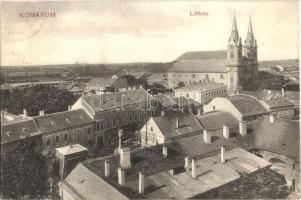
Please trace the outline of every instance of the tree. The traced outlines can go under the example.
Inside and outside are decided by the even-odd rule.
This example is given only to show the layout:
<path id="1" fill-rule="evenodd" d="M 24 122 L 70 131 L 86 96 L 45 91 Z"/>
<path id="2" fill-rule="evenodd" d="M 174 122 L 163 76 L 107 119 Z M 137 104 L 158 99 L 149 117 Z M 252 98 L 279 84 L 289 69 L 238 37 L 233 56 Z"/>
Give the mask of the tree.
<path id="1" fill-rule="evenodd" d="M 67 110 L 68 105 L 72 105 L 76 101 L 78 97 L 67 91 L 60 90 L 53 86 L 41 85 L 37 85 L 32 87 L 23 89 L 19 89 L 17 88 L 10 92 L 6 90 L 1 92 L 1 109 L 6 109 L 10 112 L 16 115 L 22 113 L 23 109 L 27 109 L 28 115 L 33 116 L 38 115 L 40 110 L 44 110 L 46 113 L 50 113 L 59 112 Z"/>
<path id="2" fill-rule="evenodd" d="M 6 199 L 7 198 L 19 198 L 17 199 L 27 198 L 31 199 L 36 198 L 48 198 L 51 193 L 51 188 L 50 186 L 51 178 L 53 175 L 54 170 L 53 166 L 53 155 L 46 157 L 40 154 L 35 152 L 33 146 L 21 140 L 13 152 L 5 154 L 5 158 L 1 153 L 1 196 Z"/>

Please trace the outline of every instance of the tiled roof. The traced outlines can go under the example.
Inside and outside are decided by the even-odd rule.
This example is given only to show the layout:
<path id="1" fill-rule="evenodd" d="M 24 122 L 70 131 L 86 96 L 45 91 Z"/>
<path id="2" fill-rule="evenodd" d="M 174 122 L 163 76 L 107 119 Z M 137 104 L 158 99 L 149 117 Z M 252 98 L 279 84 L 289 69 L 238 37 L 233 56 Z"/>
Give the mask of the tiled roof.
<path id="1" fill-rule="evenodd" d="M 136 108 L 141 105 L 141 102 L 151 101 L 154 99 L 153 98 L 146 90 L 142 89 L 139 89 L 135 90 L 130 90 L 119 92 L 110 93 L 99 95 L 94 95 L 86 96 L 82 97 L 82 100 L 86 102 L 95 112 L 106 110 L 110 110 L 115 108 L 119 108 L 123 106 L 131 106 L 131 105 Z M 138 105 L 133 105 L 136 103 Z"/>
<path id="2" fill-rule="evenodd" d="M 167 71 L 172 72 L 193 72 L 197 73 L 199 72 L 208 73 L 212 72 L 221 73 L 225 73 L 226 71 L 226 66 L 228 62 L 226 59 L 203 59 L 199 60 L 185 60 L 177 62 Z"/>
<path id="3" fill-rule="evenodd" d="M 198 122 L 193 115 L 189 112 L 182 113 L 180 112 L 178 113 L 170 113 L 163 115 L 165 116 L 153 117 L 153 118 L 158 127 L 159 128 L 166 139 L 175 137 L 180 136 L 191 133 L 200 132 L 202 129 Z M 179 128 L 176 128 L 176 121 L 177 117 L 179 121 Z"/>
<path id="4" fill-rule="evenodd" d="M 92 86 L 105 87 L 110 87 L 113 83 L 115 80 L 116 79 L 108 78 L 92 78 L 88 83 L 88 85 Z"/>
<path id="5" fill-rule="evenodd" d="M 270 100 L 264 100 L 264 102 L 266 102 L 270 107 L 271 108 L 285 107 L 288 106 L 294 106 L 294 104 L 285 98 L 281 96 L 278 97 Z"/>
<path id="6" fill-rule="evenodd" d="M 253 133 L 248 135 L 252 135 L 254 141 L 257 147 L 257 148 L 287 156 L 296 160 L 299 160 L 300 154 L 300 125 L 298 120 L 280 119 L 276 119 L 274 123 L 269 123 L 269 117 L 266 116 L 259 118 L 252 122 L 252 128 L 254 129 Z"/>
<path id="7" fill-rule="evenodd" d="M 227 57 L 227 51 L 225 50 L 217 50 L 215 51 L 197 51 L 187 52 L 182 55 L 177 59 L 178 61 L 183 60 L 191 60 L 208 59 L 226 59 Z"/>
<path id="8" fill-rule="evenodd" d="M 220 129 L 224 128 L 223 127 L 223 125 L 227 125 L 229 127 L 238 127 L 239 125 L 239 124 L 238 120 L 234 118 L 231 114 L 223 112 L 210 112 L 212 113 L 207 113 L 203 115 L 201 115 L 198 119 L 205 130 L 212 131 Z"/>
<path id="9" fill-rule="evenodd" d="M 61 182 L 63 188 L 69 191 L 67 192 L 72 195 L 74 199 L 129 199 L 121 193 L 108 183 L 100 177 L 88 169 L 82 164 L 81 163 L 76 166 L 68 176 L 63 182 Z"/>
<path id="10" fill-rule="evenodd" d="M 56 152 L 57 151 L 63 155 L 68 155 L 77 153 L 85 151 L 87 151 L 89 150 L 85 147 L 79 144 L 72 144 L 74 145 L 63 146 L 65 147 L 56 148 Z"/>
<path id="11" fill-rule="evenodd" d="M 93 121 L 82 108 L 77 110 L 74 110 L 56 113 L 44 115 L 45 116 L 40 116 L 34 117 L 34 119 L 38 127 L 42 133 L 65 129 L 75 127 L 93 122 Z"/>
<path id="12" fill-rule="evenodd" d="M 250 116 L 254 115 L 263 114 L 268 112 L 260 103 L 259 101 L 258 101 L 254 98 L 244 95 L 235 95 L 233 96 L 229 96 L 228 98 L 231 102 L 236 108 L 243 116 Z"/>
<path id="13" fill-rule="evenodd" d="M 31 120 L 17 122 L 4 125 L 2 123 L 1 128 L 1 144 L 3 144 L 13 142 L 17 140 L 26 138 L 34 136 L 41 134 L 40 133 L 36 124 L 34 120 L 33 119 L 29 119 Z"/>
<path id="14" fill-rule="evenodd" d="M 224 87 L 226 87 L 225 85 L 221 83 L 207 82 L 202 82 L 202 83 L 186 85 L 182 87 L 175 89 L 175 91 L 179 90 L 183 91 L 182 90 L 188 91 L 203 90 L 207 90 L 216 89 Z"/>

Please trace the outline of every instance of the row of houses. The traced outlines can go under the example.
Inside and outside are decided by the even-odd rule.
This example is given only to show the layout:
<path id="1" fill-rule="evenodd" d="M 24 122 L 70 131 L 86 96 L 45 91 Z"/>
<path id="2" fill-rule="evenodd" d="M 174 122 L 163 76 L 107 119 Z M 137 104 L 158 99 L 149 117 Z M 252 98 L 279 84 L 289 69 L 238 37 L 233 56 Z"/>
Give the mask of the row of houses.
<path id="1" fill-rule="evenodd" d="M 284 99 L 284 101 L 260 99 L 249 95 L 243 94 L 233 96 L 219 97 L 214 98 L 210 103 L 204 105 L 194 100 L 182 96 L 178 97 L 163 94 L 151 96 L 145 89 L 136 89 L 99 95 L 81 96 L 67 111 L 50 114 L 46 114 L 41 110 L 39 116 L 28 117 L 25 109 L 22 115 L 10 120 L 11 116 L 5 112 L 1 112 L 1 143 L 2 153 L 12 151 L 18 142 L 23 141 L 28 141 L 35 146 L 36 151 L 45 154 L 52 151 L 56 148 L 76 143 L 81 144 L 89 148 L 100 148 L 116 145 L 118 138 L 117 130 L 129 128 L 132 134 L 139 129 L 141 133 L 146 132 L 150 135 L 154 126 L 147 124 L 156 122 L 163 125 L 165 130 L 170 131 L 168 127 L 177 124 L 170 121 L 178 121 L 178 126 L 176 133 L 179 137 L 184 133 L 188 133 L 192 134 L 194 125 L 185 126 L 184 120 L 188 123 L 194 122 L 195 116 L 207 116 L 214 112 L 218 112 L 227 113 L 234 117 L 238 122 L 246 122 L 247 124 L 261 116 L 272 114 L 281 117 L 290 117 L 294 115 L 294 105 L 288 101 Z M 156 140 L 149 138 L 147 140 L 152 144 L 162 141 L 161 139 Z M 145 137 L 141 134 L 141 142 Z M 211 122 L 215 123 L 214 117 Z M 164 117 L 165 113 L 169 117 Z M 147 122 L 150 118 L 152 122 Z M 279 98 L 283 99 L 281 95 Z"/>

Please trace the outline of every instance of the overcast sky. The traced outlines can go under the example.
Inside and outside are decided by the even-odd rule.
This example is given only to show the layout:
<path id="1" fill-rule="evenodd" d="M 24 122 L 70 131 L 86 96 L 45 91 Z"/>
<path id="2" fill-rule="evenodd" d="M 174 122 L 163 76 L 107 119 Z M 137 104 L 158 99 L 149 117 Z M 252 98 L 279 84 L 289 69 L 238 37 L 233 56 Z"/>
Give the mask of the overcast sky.
<path id="1" fill-rule="evenodd" d="M 2 3 L 1 14 L 1 58 L 2 65 L 31 65 L 54 64 L 89 63 L 151 62 L 164 62 L 171 61 L 187 51 L 214 50 L 226 49 L 228 38 L 231 30 L 233 13 L 235 9 L 239 34 L 244 42 L 247 32 L 250 13 L 252 19 L 254 34 L 257 39 L 259 60 L 298 58 L 298 1 L 270 1 L 190 1 L 171 1 L 167 2 L 159 1 L 130 1 L 110 2 L 106 1 L 98 2 L 55 2 L 33 3 Z M 20 14 L 33 11 L 46 12 L 55 12 L 55 17 L 46 18 L 20 17 Z M 189 16 L 193 11 L 208 12 L 208 16 Z"/>

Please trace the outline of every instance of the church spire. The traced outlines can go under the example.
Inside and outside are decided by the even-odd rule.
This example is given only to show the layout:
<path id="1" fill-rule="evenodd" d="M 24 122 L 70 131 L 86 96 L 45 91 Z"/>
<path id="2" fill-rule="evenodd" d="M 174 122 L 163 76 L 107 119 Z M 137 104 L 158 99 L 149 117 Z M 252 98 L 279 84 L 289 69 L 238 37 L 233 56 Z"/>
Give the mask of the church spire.
<path id="1" fill-rule="evenodd" d="M 250 46 L 250 47 L 254 45 L 255 40 L 254 39 L 254 35 L 252 26 L 251 15 L 250 18 L 248 30 L 247 37 L 245 41 L 245 46 Z"/>
<path id="2" fill-rule="evenodd" d="M 239 37 L 238 32 L 236 20 L 235 11 L 234 13 L 232 25 L 231 36 L 230 34 L 229 42 L 231 41 L 235 43 L 237 43 L 239 41 Z"/>

